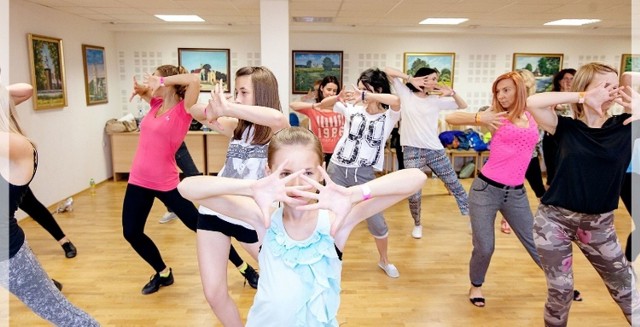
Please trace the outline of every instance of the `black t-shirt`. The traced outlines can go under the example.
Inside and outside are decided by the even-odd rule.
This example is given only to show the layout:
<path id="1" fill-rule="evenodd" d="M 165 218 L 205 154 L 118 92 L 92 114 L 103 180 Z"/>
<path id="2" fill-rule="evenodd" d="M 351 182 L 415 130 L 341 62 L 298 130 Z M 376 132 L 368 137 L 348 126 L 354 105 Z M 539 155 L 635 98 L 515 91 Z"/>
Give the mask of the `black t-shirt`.
<path id="1" fill-rule="evenodd" d="M 619 197 L 623 178 L 630 162 L 631 154 L 631 124 L 623 125 L 623 121 L 631 116 L 628 113 L 608 118 L 601 128 L 591 128 L 579 120 L 566 117 L 558 117 L 558 122 L 554 136 L 558 142 L 556 174 L 549 189 L 541 199 L 542 204 L 558 206 L 576 212 L 590 214 L 598 214 L 612 211 L 618 207 Z"/>

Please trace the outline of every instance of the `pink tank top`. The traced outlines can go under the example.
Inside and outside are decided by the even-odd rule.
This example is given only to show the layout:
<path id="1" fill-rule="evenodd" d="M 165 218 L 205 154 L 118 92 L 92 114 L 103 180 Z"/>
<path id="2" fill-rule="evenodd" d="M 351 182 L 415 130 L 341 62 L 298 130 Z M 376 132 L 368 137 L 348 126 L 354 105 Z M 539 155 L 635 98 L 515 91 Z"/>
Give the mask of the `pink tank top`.
<path id="1" fill-rule="evenodd" d="M 537 124 L 528 111 L 525 114 L 529 123 L 527 128 L 520 128 L 507 119 L 503 119 L 503 125 L 497 129 L 492 137 L 490 145 L 490 154 L 487 162 L 482 168 L 481 173 L 490 179 L 499 183 L 510 186 L 515 186 L 524 184 L 525 174 L 532 156 L 533 151 L 539 137 Z"/>

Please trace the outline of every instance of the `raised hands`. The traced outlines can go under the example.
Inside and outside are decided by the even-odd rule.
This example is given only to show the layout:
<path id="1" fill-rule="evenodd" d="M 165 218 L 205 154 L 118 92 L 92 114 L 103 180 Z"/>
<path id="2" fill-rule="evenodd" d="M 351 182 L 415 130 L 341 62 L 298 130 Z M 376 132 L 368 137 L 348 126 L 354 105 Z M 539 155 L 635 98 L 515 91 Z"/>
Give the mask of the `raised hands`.
<path id="1" fill-rule="evenodd" d="M 144 82 L 150 89 L 152 95 L 155 91 L 162 86 L 161 83 L 161 77 L 154 75 L 153 75 L 146 73 L 144 76 Z"/>
<path id="2" fill-rule="evenodd" d="M 144 97 L 149 91 L 149 89 L 147 85 L 143 84 L 139 84 L 135 76 L 133 76 L 133 90 L 128 102 L 131 102 L 135 96 L 137 96 Z"/>
<path id="3" fill-rule="evenodd" d="M 503 124 L 502 120 L 503 120 L 509 112 L 495 112 L 491 110 L 485 110 L 487 111 L 478 112 L 476 117 L 478 122 L 487 126 L 493 129 L 496 129 Z"/>
<path id="4" fill-rule="evenodd" d="M 325 181 L 325 186 L 316 181 L 304 175 L 300 177 L 320 192 L 317 193 L 299 190 L 293 192 L 308 199 L 318 200 L 317 202 L 299 206 L 298 210 L 310 210 L 325 209 L 333 212 L 336 218 L 331 227 L 331 235 L 335 235 L 336 231 L 342 226 L 344 219 L 349 213 L 353 206 L 350 189 L 334 184 L 322 166 L 317 166 Z"/>
<path id="5" fill-rule="evenodd" d="M 406 80 L 415 87 L 420 90 L 424 90 L 427 85 L 427 80 L 428 76 L 422 76 L 418 77 L 410 76 L 409 79 Z"/>
<path id="6" fill-rule="evenodd" d="M 442 96 L 452 96 L 454 92 L 453 89 L 443 84 L 437 84 L 434 88 L 434 90 L 440 91 L 442 94 Z"/>
<path id="7" fill-rule="evenodd" d="M 619 93 L 620 97 L 614 100 L 625 108 L 627 112 L 630 112 L 632 116 L 625 120 L 623 124 L 627 125 L 633 121 L 640 119 L 640 94 L 635 90 L 631 87 L 627 86 L 621 86 Z"/>
<path id="8" fill-rule="evenodd" d="M 608 85 L 608 86 L 602 83 L 596 87 L 585 92 L 584 97 L 584 103 L 594 110 L 600 117 L 604 116 L 604 113 L 602 109 L 602 104 L 608 101 L 612 101 L 618 97 L 619 90 L 617 86 L 612 84 Z"/>
<path id="9" fill-rule="evenodd" d="M 228 109 L 228 100 L 224 94 L 223 83 L 222 78 L 213 88 L 211 92 L 211 98 L 208 102 L 208 105 L 205 107 L 204 112 L 206 116 L 206 121 L 221 130 L 224 130 L 223 126 L 217 121 L 218 118 L 224 116 L 224 112 Z"/>
<path id="10" fill-rule="evenodd" d="M 286 161 L 275 170 L 275 171 L 263 178 L 258 180 L 252 184 L 251 189 L 253 194 L 252 197 L 260 209 L 266 229 L 269 227 L 271 220 L 270 210 L 274 202 L 283 202 L 293 206 L 305 204 L 307 200 L 290 196 L 298 191 L 309 189 L 310 185 L 301 185 L 287 186 L 288 183 L 302 174 L 303 170 L 298 171 L 281 178 L 285 166 L 288 162 Z"/>

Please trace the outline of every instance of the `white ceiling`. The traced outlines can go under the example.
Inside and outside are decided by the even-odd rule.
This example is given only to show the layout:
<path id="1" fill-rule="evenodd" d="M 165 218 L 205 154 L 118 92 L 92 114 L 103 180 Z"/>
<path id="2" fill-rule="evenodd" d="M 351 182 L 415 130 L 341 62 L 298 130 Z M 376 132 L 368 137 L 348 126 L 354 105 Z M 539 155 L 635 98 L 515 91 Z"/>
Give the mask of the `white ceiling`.
<path id="1" fill-rule="evenodd" d="M 332 17 L 333 23 L 299 23 L 290 21 L 291 32 L 317 31 L 322 32 L 423 33 L 444 33 L 539 34 L 631 35 L 631 0 L 463 0 L 289 0 L 290 17 L 303 16 Z M 11 0 L 30 2 L 105 24 L 106 28 L 115 31 L 193 30 L 204 31 L 259 31 L 260 0 Z M 598 18 L 601 22 L 580 27 L 560 27 L 542 26 L 546 22 L 564 18 Z M 153 14 L 194 14 L 203 18 L 206 23 L 170 23 L 159 20 Z M 467 22 L 457 26 L 430 26 L 418 25 L 419 21 L 428 17 L 439 17 L 470 18 Z"/>

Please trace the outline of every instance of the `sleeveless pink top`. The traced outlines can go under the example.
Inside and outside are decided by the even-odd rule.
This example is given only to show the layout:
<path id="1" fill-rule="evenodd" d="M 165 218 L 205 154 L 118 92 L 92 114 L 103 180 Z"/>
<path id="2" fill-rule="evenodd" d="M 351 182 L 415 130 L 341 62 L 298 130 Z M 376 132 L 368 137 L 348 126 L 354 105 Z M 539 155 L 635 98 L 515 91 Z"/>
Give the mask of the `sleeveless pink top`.
<path id="1" fill-rule="evenodd" d="M 482 168 L 481 173 L 490 179 L 499 183 L 510 186 L 515 186 L 524 184 L 525 174 L 532 156 L 533 151 L 539 137 L 537 124 L 528 111 L 525 114 L 529 123 L 527 128 L 520 128 L 507 119 L 502 120 L 503 125 L 498 128 L 492 137 L 490 145 L 490 154 L 487 162 Z"/>

